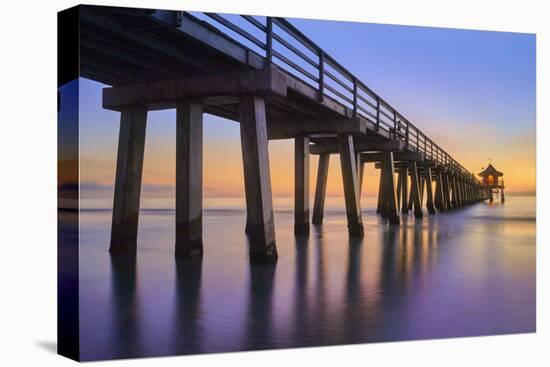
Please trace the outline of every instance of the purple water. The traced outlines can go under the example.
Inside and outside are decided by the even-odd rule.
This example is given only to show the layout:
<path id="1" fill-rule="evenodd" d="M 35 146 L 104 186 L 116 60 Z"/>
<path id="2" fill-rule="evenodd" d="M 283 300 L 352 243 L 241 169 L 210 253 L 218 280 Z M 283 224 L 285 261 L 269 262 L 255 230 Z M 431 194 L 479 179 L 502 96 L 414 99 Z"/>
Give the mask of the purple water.
<path id="1" fill-rule="evenodd" d="M 204 224 L 204 256 L 202 261 L 175 261 L 174 256 L 174 220 L 173 199 L 143 199 L 138 240 L 138 252 L 135 258 L 111 258 L 108 252 L 111 216 L 109 200 L 84 199 L 80 225 L 80 315 L 81 353 L 84 360 L 154 356 L 418 339 L 535 332 L 535 197 L 509 197 L 504 205 L 482 203 L 460 210 L 415 220 L 414 216 L 402 217 L 402 226 L 389 228 L 374 212 L 375 199 L 363 198 L 365 234 L 363 240 L 349 240 L 343 202 L 337 198 L 328 198 L 323 227 L 312 226 L 309 239 L 296 239 L 293 234 L 292 199 L 275 199 L 275 221 L 279 259 L 276 265 L 250 265 L 244 233 L 245 221 L 244 202 L 240 199 L 205 199 Z"/>

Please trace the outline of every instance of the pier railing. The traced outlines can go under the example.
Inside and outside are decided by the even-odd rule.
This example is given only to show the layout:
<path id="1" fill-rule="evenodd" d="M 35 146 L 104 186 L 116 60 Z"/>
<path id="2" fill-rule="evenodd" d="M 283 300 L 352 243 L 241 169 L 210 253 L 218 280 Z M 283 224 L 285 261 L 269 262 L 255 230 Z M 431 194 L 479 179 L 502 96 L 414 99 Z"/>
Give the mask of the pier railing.
<path id="1" fill-rule="evenodd" d="M 317 89 L 319 101 L 329 97 L 350 109 L 354 115 L 367 119 L 374 123 L 378 131 L 385 131 L 393 140 L 401 140 L 409 150 L 422 152 L 425 157 L 466 176 L 470 176 L 476 183 L 481 182 L 388 102 L 370 88 L 287 20 L 283 18 L 240 15 L 222 15 L 215 13 L 193 13 L 185 14 L 208 23 L 229 36 L 235 41 L 264 57 L 266 65 L 276 65 L 288 73 Z"/>

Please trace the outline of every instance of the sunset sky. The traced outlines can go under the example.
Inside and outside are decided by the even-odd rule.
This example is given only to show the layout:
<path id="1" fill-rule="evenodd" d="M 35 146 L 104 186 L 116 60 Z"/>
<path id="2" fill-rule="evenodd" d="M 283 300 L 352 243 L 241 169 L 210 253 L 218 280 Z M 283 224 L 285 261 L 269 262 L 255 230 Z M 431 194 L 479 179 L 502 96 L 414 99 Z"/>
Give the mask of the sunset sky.
<path id="1" fill-rule="evenodd" d="M 395 107 L 469 170 L 478 174 L 491 158 L 494 166 L 503 173 L 508 194 L 535 194 L 535 77 L 535 36 L 526 34 L 380 25 L 357 23 L 305 20 L 291 20 L 297 27 Z M 119 124 L 119 113 L 101 109 L 101 89 L 106 86 L 82 78 L 80 85 L 80 126 L 81 182 L 87 188 L 103 188 L 112 195 Z M 204 178 L 205 196 L 244 196 L 239 130 L 237 122 L 205 115 L 204 134 Z M 149 112 L 143 177 L 145 190 L 161 190 L 172 187 L 175 181 L 175 110 Z M 271 141 L 269 145 L 273 192 L 275 196 L 293 196 L 293 140 Z M 331 196 L 343 195 L 338 155 L 331 156 L 327 194 Z M 370 165 L 365 172 L 363 195 L 376 195 L 378 186 L 378 172 Z M 310 176 L 312 192 L 316 175 L 317 159 L 312 155 Z"/>

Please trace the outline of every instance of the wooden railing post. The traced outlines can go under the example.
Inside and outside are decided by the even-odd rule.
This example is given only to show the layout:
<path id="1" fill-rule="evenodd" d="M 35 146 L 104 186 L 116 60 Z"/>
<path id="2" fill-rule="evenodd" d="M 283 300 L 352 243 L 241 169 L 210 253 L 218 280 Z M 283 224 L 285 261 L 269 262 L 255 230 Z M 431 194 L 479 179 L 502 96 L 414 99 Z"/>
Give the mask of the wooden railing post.
<path id="1" fill-rule="evenodd" d="M 357 104 L 358 100 L 357 96 L 358 92 L 357 79 L 355 78 L 353 78 L 353 116 L 356 117 L 357 117 Z"/>
<path id="2" fill-rule="evenodd" d="M 377 106 L 376 107 L 376 128 L 378 132 L 380 128 L 380 97 L 377 96 L 376 99 Z"/>
<path id="3" fill-rule="evenodd" d="M 394 136 L 394 141 L 397 134 L 397 114 L 395 110 L 393 110 L 393 120 Z"/>
<path id="4" fill-rule="evenodd" d="M 319 93 L 318 98 L 320 102 L 322 102 L 324 98 L 324 63 L 325 65 L 324 56 L 324 51 L 320 49 L 319 56 L 319 73 L 318 77 L 319 81 Z"/>
<path id="5" fill-rule="evenodd" d="M 272 61 L 272 53 L 273 29 L 272 30 L 273 24 L 272 17 L 266 17 L 266 53 L 265 66 L 267 66 L 271 65 Z"/>
<path id="6" fill-rule="evenodd" d="M 410 146 L 409 145 L 409 123 L 410 122 L 406 121 L 406 127 L 405 136 L 406 134 L 405 139 L 406 147 Z"/>
<path id="7" fill-rule="evenodd" d="M 426 135 L 423 135 L 424 143 L 424 152 L 427 153 L 427 139 Z"/>

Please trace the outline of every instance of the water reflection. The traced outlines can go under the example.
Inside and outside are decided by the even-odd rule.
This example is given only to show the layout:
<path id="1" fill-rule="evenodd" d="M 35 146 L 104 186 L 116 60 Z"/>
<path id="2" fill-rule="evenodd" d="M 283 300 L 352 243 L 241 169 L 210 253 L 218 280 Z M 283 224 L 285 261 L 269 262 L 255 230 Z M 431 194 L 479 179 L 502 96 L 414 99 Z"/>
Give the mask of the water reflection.
<path id="1" fill-rule="evenodd" d="M 295 238 L 295 267 L 294 292 L 294 300 L 293 323 L 295 327 L 293 335 L 294 344 L 300 344 L 304 343 L 309 331 L 309 316 L 311 312 L 308 306 L 311 301 L 308 290 L 309 268 L 308 270 L 309 238 Z"/>
<path id="2" fill-rule="evenodd" d="M 112 318 L 112 329 L 110 335 L 112 346 L 113 358 L 136 355 L 143 347 L 140 342 L 140 332 L 138 323 L 140 312 L 137 297 L 138 288 L 136 266 L 136 256 L 132 255 L 122 256 L 110 257 L 111 266 Z"/>
<path id="3" fill-rule="evenodd" d="M 173 343 L 174 347 L 174 353 L 181 353 L 186 354 L 202 352 L 202 328 L 201 299 L 202 257 L 195 257 L 187 259 L 176 259 L 175 262 L 176 267 L 174 317 Z"/>
<path id="4" fill-rule="evenodd" d="M 262 349 L 269 348 L 272 343 L 273 321 L 273 302 L 274 284 L 276 264 L 252 264 L 250 267 L 249 293 L 247 303 L 249 317 L 247 319 L 246 340 L 241 349 Z"/>
<path id="5" fill-rule="evenodd" d="M 314 268 L 315 266 L 316 285 L 314 289 L 316 296 L 315 302 L 316 308 L 310 312 L 312 312 L 312 318 L 316 321 L 314 325 L 317 326 L 317 330 L 313 333 L 317 336 L 317 342 L 323 345 L 329 343 L 328 331 L 324 323 L 317 321 L 320 320 L 326 320 L 330 315 L 327 309 L 328 300 L 327 300 L 329 292 L 326 289 L 327 285 L 330 281 L 327 274 L 328 271 L 325 253 L 325 238 L 322 232 L 322 227 L 318 226 L 314 226 L 312 239 L 315 250 Z"/>
<path id="6" fill-rule="evenodd" d="M 278 244 L 281 256 L 276 264 L 249 264 L 246 252 L 246 236 L 227 236 L 244 223 L 244 218 L 215 213 L 208 219 L 219 227 L 219 235 L 206 237 L 207 251 L 203 259 L 174 260 L 171 246 L 164 245 L 173 241 L 162 236 L 167 232 L 169 216 L 143 217 L 144 229 L 148 231 L 146 250 L 138 251 L 138 257 L 110 257 L 93 234 L 105 231 L 88 229 L 88 238 L 95 240 L 82 246 L 82 267 L 87 281 L 81 284 L 81 320 L 98 320 L 83 325 L 81 344 L 87 359 L 148 356 L 340 344 L 531 331 L 535 324 L 534 222 L 514 219 L 520 215 L 515 212 L 500 220 L 495 219 L 494 208 L 480 207 L 454 214 L 421 219 L 404 218 L 399 228 L 378 223 L 378 217 L 365 215 L 365 238 L 350 239 L 340 217 L 326 217 L 324 226 L 312 226 L 309 238 L 294 238 L 291 213 L 278 219 Z M 97 224 L 103 214 L 93 213 Z M 510 210 L 513 202 L 509 201 L 503 209 Z M 105 227 L 110 225 L 106 214 Z"/>
<path id="7" fill-rule="evenodd" d="M 364 302 L 368 296 L 365 296 L 365 291 L 362 282 L 361 271 L 363 239 L 350 238 L 348 245 L 348 263 L 345 284 L 345 292 L 344 303 L 346 306 L 343 319 L 345 325 L 349 325 L 344 330 L 345 332 L 343 340 L 355 341 L 361 335 L 369 331 L 363 330 L 364 325 L 360 322 L 358 322 L 357 317 L 366 306 Z"/>

